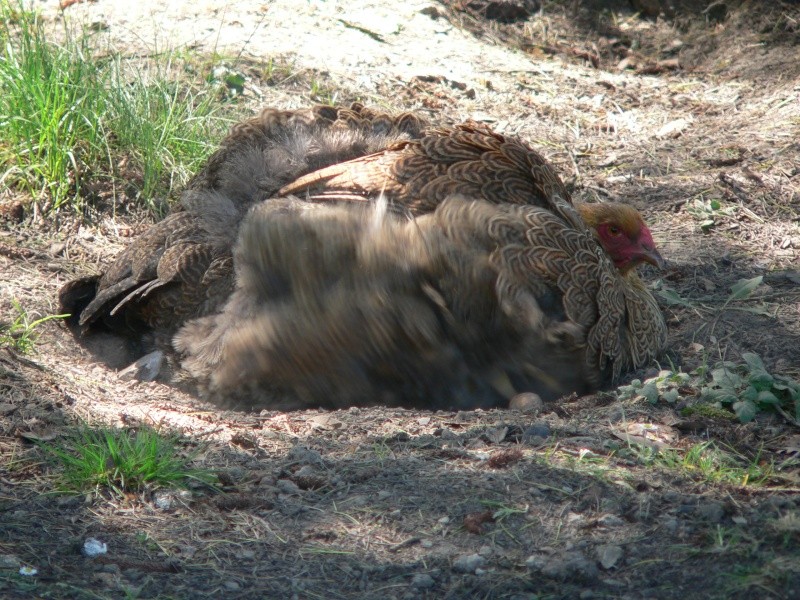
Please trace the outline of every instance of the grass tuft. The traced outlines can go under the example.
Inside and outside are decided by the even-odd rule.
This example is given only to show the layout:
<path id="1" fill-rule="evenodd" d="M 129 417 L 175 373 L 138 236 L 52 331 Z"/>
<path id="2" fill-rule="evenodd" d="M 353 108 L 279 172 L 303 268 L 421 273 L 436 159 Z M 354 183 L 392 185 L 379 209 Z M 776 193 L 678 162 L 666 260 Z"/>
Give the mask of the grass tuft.
<path id="1" fill-rule="evenodd" d="M 46 192 L 51 209 L 58 209 L 70 196 L 78 196 L 86 166 L 97 161 L 102 139 L 101 115 L 105 112 L 106 99 L 102 93 L 105 78 L 97 63 L 89 59 L 86 38 L 68 40 L 65 46 L 58 46 L 47 41 L 41 21 L 34 13 L 25 11 L 20 4 L 15 10 L 5 2 L 0 5 L 0 38 L 3 44 L 0 67 L 0 159 L 5 169 L 2 177 L 6 182 L 23 187 L 35 196 Z"/>
<path id="2" fill-rule="evenodd" d="M 143 427 L 136 430 L 123 430 L 108 428 L 93 429 L 87 426 L 83 426 L 58 445 L 41 443 L 41 448 L 62 467 L 60 491 L 67 493 L 98 492 L 108 490 L 117 495 L 150 491 L 163 487 L 184 486 L 193 481 L 211 485 L 215 478 L 210 471 L 190 467 L 195 455 L 181 456 L 177 447 L 180 439 L 175 435 L 163 436 L 153 428 Z"/>
<path id="3" fill-rule="evenodd" d="M 67 206 L 80 214 L 98 186 L 93 182 L 125 180 L 126 195 L 156 213 L 161 210 L 153 198 L 181 186 L 212 149 L 222 127 L 214 117 L 215 105 L 213 87 L 200 80 L 197 87 L 174 77 L 180 70 L 173 62 L 174 55 L 169 55 L 150 72 L 135 69 L 116 56 L 102 57 L 93 44 L 93 32 L 75 35 L 65 30 L 64 41 L 58 44 L 50 40 L 39 17 L 19 4 L 0 3 L 0 181 L 29 193 L 47 214 Z"/>
<path id="4" fill-rule="evenodd" d="M 764 486 L 775 474 L 774 464 L 762 460 L 761 451 L 756 452 L 753 457 L 747 457 L 728 447 L 720 446 L 712 442 L 701 442 L 683 450 L 672 449 L 657 451 L 646 448 L 640 448 L 640 459 L 648 466 L 659 465 L 665 468 L 684 472 L 691 477 L 711 483 L 717 483 L 741 486 Z"/>
<path id="5" fill-rule="evenodd" d="M 221 134 L 220 120 L 212 118 L 216 107 L 213 94 L 194 90 L 169 76 L 173 66 L 170 60 L 153 75 L 137 70 L 126 76 L 124 67 L 118 59 L 114 64 L 109 89 L 105 91 L 111 99 L 111 108 L 105 116 L 111 148 L 117 154 L 127 157 L 137 172 L 138 194 L 147 208 L 154 212 L 159 212 L 160 207 L 152 198 L 183 185 L 215 147 L 215 141 Z"/>

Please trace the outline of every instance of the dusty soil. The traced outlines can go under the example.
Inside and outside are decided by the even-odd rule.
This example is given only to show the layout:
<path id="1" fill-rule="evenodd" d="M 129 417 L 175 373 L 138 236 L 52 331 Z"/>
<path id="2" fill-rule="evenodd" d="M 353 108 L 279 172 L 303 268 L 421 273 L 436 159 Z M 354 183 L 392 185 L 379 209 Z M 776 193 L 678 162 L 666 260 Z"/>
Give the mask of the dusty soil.
<path id="1" fill-rule="evenodd" d="M 7 598 L 643 598 L 800 598 L 800 432 L 783 417 L 766 415 L 744 426 L 731 419 L 683 416 L 678 406 L 604 394 L 554 403 L 537 415 L 506 411 L 448 413 L 371 408 L 327 413 L 223 413 L 166 385 L 120 381 L 112 369 L 96 362 L 59 325 L 45 325 L 35 354 L 25 357 L 0 348 L 0 596 Z M 61 15 L 52 1 L 35 3 L 58 31 L 63 17 L 91 26 L 105 46 L 139 58 L 171 46 L 202 55 L 216 51 L 248 78 L 238 109 L 244 114 L 263 105 L 306 106 L 318 100 L 355 101 L 422 112 L 435 121 L 477 119 L 529 140 L 549 157 L 580 199 L 596 196 L 627 201 L 642 209 L 671 268 L 667 273 L 643 273 L 662 303 L 670 328 L 670 362 L 685 369 L 755 351 L 773 372 L 800 379 L 800 8 L 789 2 L 663 2 L 660 17 L 646 10 L 653 2 L 544 1 L 541 10 L 514 22 L 496 22 L 486 2 L 253 2 L 99 2 L 73 4 Z M 219 473 L 220 490 L 193 489 L 164 508 L 150 493 L 122 499 L 52 496 L 53 473 L 29 439 L 56 436 L 80 420 L 129 427 L 147 423 L 185 434 L 187 450 L 200 449 L 197 464 Z M 14 298 L 34 316 L 53 313 L 59 285 L 109 259 L 147 220 L 121 210 L 87 225 L 45 218 L 28 209 L 21 223 L 9 216 L 0 229 L 0 307 L 6 320 Z M 685 450 L 710 440 L 740 460 L 774 466 L 771 477 L 757 486 L 715 482 L 695 470 L 658 466 L 649 459 L 655 447 Z M 747 300 L 728 302 L 733 282 L 762 275 L 765 281 Z M 108 543 L 108 555 L 86 559 L 79 550 L 88 536 Z M 17 574 L 20 563 L 39 569 L 33 578 Z M 719 200 L 723 209 L 703 210 L 709 200 Z M 3 191 L 4 207 L 16 200 Z"/>

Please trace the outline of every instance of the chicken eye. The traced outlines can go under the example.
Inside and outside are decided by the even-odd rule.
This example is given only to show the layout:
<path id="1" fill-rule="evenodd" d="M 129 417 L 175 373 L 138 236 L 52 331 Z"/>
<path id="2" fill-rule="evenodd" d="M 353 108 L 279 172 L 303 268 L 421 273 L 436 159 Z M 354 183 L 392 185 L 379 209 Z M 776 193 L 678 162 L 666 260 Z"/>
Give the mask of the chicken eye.
<path id="1" fill-rule="evenodd" d="M 611 236 L 616 237 L 620 235 L 621 233 L 621 229 L 616 226 L 612 225 L 608 227 L 608 232 Z"/>

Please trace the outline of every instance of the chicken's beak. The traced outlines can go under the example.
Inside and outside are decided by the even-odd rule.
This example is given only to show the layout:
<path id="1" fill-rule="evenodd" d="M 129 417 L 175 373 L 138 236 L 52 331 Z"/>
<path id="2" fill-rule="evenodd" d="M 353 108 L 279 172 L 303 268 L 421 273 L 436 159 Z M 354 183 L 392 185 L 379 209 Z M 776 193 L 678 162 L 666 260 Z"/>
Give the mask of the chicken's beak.
<path id="1" fill-rule="evenodd" d="M 646 262 L 656 267 L 661 270 L 667 269 L 667 262 L 654 247 L 648 247 L 643 245 L 639 254 L 639 258 L 642 262 Z"/>

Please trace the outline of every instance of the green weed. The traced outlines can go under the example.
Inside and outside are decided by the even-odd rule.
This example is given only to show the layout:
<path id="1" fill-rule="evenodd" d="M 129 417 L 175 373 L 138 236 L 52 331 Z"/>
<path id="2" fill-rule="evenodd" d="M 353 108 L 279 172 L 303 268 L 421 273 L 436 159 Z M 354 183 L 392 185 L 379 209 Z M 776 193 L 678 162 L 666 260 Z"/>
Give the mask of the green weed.
<path id="1" fill-rule="evenodd" d="M 654 404 L 661 400 L 673 404 L 681 400 L 688 403 L 683 409 L 687 413 L 697 412 L 713 416 L 734 416 L 744 423 L 753 420 L 760 412 L 775 411 L 794 423 L 800 421 L 800 383 L 788 377 L 769 373 L 760 357 L 753 353 L 742 353 L 743 364 L 724 360 L 710 368 L 703 366 L 689 373 L 672 370 L 663 370 L 655 377 L 642 381 L 637 379 L 626 385 L 620 386 L 617 391 L 618 398 L 625 399 L 641 397 Z"/>
<path id="2" fill-rule="evenodd" d="M 323 83 L 313 78 L 310 85 L 310 96 L 313 101 L 333 106 L 337 101 L 338 93 Z"/>
<path id="3" fill-rule="evenodd" d="M 724 310 L 734 310 L 767 316 L 774 316 L 773 312 L 763 301 L 756 305 L 744 305 L 740 303 L 746 300 L 755 300 L 751 297 L 763 282 L 763 275 L 752 278 L 739 280 L 731 286 L 731 292 L 720 305 L 716 298 L 702 297 L 693 301 L 682 297 L 673 289 L 661 282 L 658 283 L 656 293 L 663 299 L 666 304 L 673 306 L 679 306 L 693 310 L 699 314 L 704 311 L 714 314 L 716 318 L 712 321 L 714 325 Z"/>
<path id="4" fill-rule="evenodd" d="M 498 501 L 488 500 L 481 500 L 480 503 L 488 509 L 492 510 L 492 517 L 495 521 L 500 522 L 511 516 L 521 514 L 526 514 L 528 511 L 528 507 L 520 508 L 508 505 Z"/>
<path id="5" fill-rule="evenodd" d="M 211 69 L 206 79 L 208 83 L 216 86 L 220 95 L 224 99 L 234 99 L 244 94 L 247 78 L 242 72 L 222 62 Z"/>
<path id="6" fill-rule="evenodd" d="M 687 207 L 687 212 L 700 221 L 699 226 L 704 233 L 708 231 L 720 223 L 735 215 L 736 207 L 724 204 L 721 200 L 717 199 L 706 200 L 702 197 L 693 200 Z"/>
<path id="7" fill-rule="evenodd" d="M 256 69 L 256 73 L 267 85 L 278 86 L 298 77 L 300 73 L 300 69 L 292 62 L 288 62 L 284 60 L 280 60 L 270 57 L 267 61 L 263 63 Z"/>
<path id="8" fill-rule="evenodd" d="M 382 440 L 374 442 L 372 448 L 376 458 L 382 467 L 386 460 L 392 455 L 392 451 L 388 444 L 387 445 L 386 439 L 382 439 Z"/>
<path id="9" fill-rule="evenodd" d="M 17 314 L 13 321 L 9 323 L 0 323 L 0 346 L 9 347 L 20 353 L 25 354 L 33 352 L 39 335 L 36 327 L 50 320 L 65 318 L 70 315 L 49 315 L 32 320 L 27 311 L 25 311 L 17 300 L 12 300 L 12 306 Z"/>
<path id="10" fill-rule="evenodd" d="M 709 374 L 712 380 L 700 390 L 701 398 L 716 405 L 733 409 L 741 422 L 750 422 L 761 410 L 776 410 L 796 421 L 800 421 L 800 383 L 788 377 L 770 374 L 766 369 L 760 357 L 753 353 L 743 353 L 742 357 L 745 363 L 739 364 L 728 361 L 719 362 Z"/>

